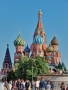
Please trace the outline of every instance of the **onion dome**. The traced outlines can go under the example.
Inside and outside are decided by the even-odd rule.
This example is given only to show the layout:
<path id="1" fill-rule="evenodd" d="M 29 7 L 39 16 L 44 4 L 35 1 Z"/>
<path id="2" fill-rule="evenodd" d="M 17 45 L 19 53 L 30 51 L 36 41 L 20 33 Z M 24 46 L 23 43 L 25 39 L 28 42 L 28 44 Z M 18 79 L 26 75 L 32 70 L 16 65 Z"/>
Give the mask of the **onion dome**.
<path id="1" fill-rule="evenodd" d="M 22 38 L 20 34 L 19 34 L 15 41 L 14 40 L 14 45 L 17 46 L 24 46 L 25 44 L 25 42 Z"/>
<path id="2" fill-rule="evenodd" d="M 51 43 L 46 49 L 47 52 L 53 52 L 53 46 L 52 48 Z"/>
<path id="3" fill-rule="evenodd" d="M 35 32 L 39 30 L 42 30 L 38 32 L 44 31 L 42 23 L 42 12 L 40 10 L 38 13 L 38 21 L 37 26 L 35 30 Z"/>
<path id="4" fill-rule="evenodd" d="M 28 46 L 27 44 L 27 46 L 24 50 L 24 52 L 30 52 L 30 48 Z"/>
<path id="5" fill-rule="evenodd" d="M 39 34 L 34 38 L 33 43 L 36 44 L 43 44 L 44 42 L 44 40 Z"/>
<path id="6" fill-rule="evenodd" d="M 51 45 L 59 45 L 59 43 L 55 35 L 54 37 L 51 41 Z"/>
<path id="7" fill-rule="evenodd" d="M 38 15 L 42 15 L 41 9 L 38 13 Z"/>

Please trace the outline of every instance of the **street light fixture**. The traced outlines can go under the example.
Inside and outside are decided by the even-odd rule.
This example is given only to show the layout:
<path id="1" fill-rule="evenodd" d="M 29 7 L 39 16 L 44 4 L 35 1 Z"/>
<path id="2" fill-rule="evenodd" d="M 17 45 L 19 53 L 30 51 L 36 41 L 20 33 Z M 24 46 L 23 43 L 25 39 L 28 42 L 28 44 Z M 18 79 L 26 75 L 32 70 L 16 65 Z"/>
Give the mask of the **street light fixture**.
<path id="1" fill-rule="evenodd" d="M 35 62 L 35 58 L 32 62 L 32 82 L 33 80 L 33 63 Z"/>

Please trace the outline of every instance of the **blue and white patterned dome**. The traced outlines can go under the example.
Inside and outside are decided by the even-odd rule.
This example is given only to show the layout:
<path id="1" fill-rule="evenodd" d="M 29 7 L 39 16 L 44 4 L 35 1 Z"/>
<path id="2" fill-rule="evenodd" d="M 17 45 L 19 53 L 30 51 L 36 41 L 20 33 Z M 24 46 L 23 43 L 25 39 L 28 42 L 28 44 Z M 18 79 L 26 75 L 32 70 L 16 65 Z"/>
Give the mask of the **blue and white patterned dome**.
<path id="1" fill-rule="evenodd" d="M 38 34 L 33 40 L 33 43 L 36 44 L 43 44 L 44 43 L 44 39 Z"/>

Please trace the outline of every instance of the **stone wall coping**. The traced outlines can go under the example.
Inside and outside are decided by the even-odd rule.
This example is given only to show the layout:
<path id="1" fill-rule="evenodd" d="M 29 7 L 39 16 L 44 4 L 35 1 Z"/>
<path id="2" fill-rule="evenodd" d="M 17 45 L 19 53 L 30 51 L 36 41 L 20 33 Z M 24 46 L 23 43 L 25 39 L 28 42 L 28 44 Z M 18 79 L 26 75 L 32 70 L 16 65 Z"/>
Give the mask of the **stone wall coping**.
<path id="1" fill-rule="evenodd" d="M 56 74 L 52 75 L 46 74 L 40 74 L 37 76 L 64 76 L 62 77 L 67 76 L 68 76 L 68 74 L 60 74 L 62 75 Z"/>

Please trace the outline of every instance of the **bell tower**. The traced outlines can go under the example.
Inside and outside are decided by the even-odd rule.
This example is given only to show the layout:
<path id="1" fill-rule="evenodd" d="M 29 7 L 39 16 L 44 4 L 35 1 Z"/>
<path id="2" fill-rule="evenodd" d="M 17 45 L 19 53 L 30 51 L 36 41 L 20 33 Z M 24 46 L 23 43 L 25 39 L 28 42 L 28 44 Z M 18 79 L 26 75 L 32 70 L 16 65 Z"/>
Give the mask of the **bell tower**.
<path id="1" fill-rule="evenodd" d="M 7 43 L 7 47 L 5 56 L 3 64 L 3 70 L 5 74 L 8 70 L 11 70 L 12 66 L 12 64 L 10 54 L 9 49 L 9 45 Z"/>
<path id="2" fill-rule="evenodd" d="M 40 10 L 38 13 L 38 22 L 34 33 L 34 37 L 33 38 L 38 34 L 40 34 L 40 35 L 44 40 L 43 46 L 43 50 L 46 50 L 47 45 L 46 44 L 46 37 L 44 29 L 42 23 L 42 12 Z"/>
<path id="3" fill-rule="evenodd" d="M 25 42 L 22 38 L 20 34 L 20 32 L 18 36 L 14 41 L 14 45 L 16 49 L 16 52 L 14 54 L 14 64 L 18 62 L 18 60 L 22 57 L 20 56 L 24 55 L 23 50 L 22 50 L 25 44 Z"/>
<path id="4" fill-rule="evenodd" d="M 34 41 L 34 38 L 38 35 L 40 35 L 43 39 L 44 41 L 42 45 L 42 50 L 45 51 L 46 51 L 47 46 L 46 41 L 46 37 L 44 29 L 42 23 L 42 12 L 40 10 L 38 13 L 38 22 L 36 28 L 34 32 L 33 39 Z M 33 49 L 33 44 L 32 42 L 31 49 L 32 51 Z"/>

